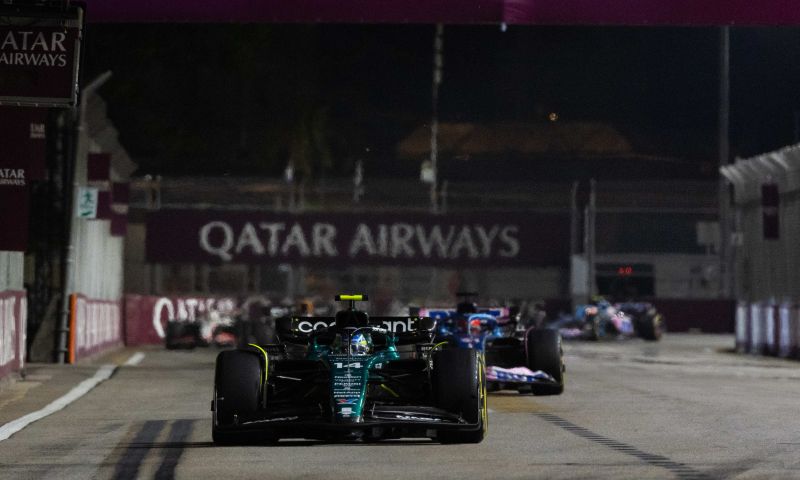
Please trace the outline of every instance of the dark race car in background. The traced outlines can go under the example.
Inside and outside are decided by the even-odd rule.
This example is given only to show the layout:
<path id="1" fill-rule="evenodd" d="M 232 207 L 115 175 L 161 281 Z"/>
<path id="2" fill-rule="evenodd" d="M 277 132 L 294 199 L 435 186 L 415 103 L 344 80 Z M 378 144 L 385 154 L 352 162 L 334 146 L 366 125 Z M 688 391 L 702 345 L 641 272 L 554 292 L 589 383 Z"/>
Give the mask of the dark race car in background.
<path id="1" fill-rule="evenodd" d="M 522 393 L 532 393 L 538 395 L 558 395 L 564 391 L 564 372 L 563 353 L 559 331 L 552 329 L 541 329 L 522 325 L 515 309 L 504 307 L 479 307 L 469 299 L 476 294 L 460 293 L 461 300 L 456 308 L 424 307 L 419 308 L 419 314 L 437 320 L 435 342 L 448 344 L 454 347 L 476 350 L 484 354 L 486 365 L 486 376 L 489 390 L 515 389 Z"/>
<path id="2" fill-rule="evenodd" d="M 663 317 L 651 303 L 637 302 L 619 303 L 613 304 L 604 299 L 597 299 L 594 303 L 577 306 L 573 315 L 562 314 L 548 326 L 558 329 L 564 338 L 575 339 L 595 340 L 639 337 L 649 341 L 658 341 L 662 336 L 666 326 Z"/>
<path id="3" fill-rule="evenodd" d="M 165 328 L 165 345 L 167 349 L 192 349 L 198 347 L 214 346 L 223 348 L 236 346 L 238 341 L 236 319 L 232 313 L 221 313 L 215 310 L 209 310 L 196 318 L 194 321 L 169 319 Z"/>
<path id="4" fill-rule="evenodd" d="M 279 343 L 266 345 L 251 344 L 246 348 L 221 352 L 217 357 L 214 386 L 212 434 L 215 443 L 224 444 L 244 442 L 272 443 L 285 438 L 337 439 L 374 441 L 393 438 L 412 437 L 432 438 L 443 443 L 476 443 L 483 440 L 487 427 L 486 382 L 482 355 L 476 350 L 436 347 L 432 344 L 434 321 L 423 317 L 372 317 L 355 308 L 355 301 L 366 300 L 364 295 L 340 295 L 336 299 L 350 302 L 349 308 L 338 312 L 334 317 L 288 317 L 276 321 Z M 403 357 L 399 346 L 412 346 L 413 352 Z M 395 325 L 406 325 L 399 332 L 392 331 Z"/>
<path id="5" fill-rule="evenodd" d="M 238 346 L 245 346 L 251 343 L 266 344 L 275 342 L 276 336 L 275 319 L 293 315 L 308 316 L 330 314 L 330 303 L 301 298 L 295 300 L 285 299 L 274 303 L 263 297 L 251 308 L 244 306 L 235 309 L 220 311 L 213 309 L 200 313 L 193 319 L 170 319 L 164 327 L 165 344 L 168 349 L 189 349 L 212 346 L 223 348 L 230 348 Z"/>

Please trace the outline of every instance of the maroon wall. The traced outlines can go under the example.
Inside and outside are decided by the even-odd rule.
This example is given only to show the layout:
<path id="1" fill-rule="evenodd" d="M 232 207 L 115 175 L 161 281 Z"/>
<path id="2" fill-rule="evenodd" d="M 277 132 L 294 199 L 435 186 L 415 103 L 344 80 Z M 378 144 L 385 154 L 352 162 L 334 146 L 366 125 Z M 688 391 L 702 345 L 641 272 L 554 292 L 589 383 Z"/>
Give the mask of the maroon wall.
<path id="1" fill-rule="evenodd" d="M 664 316 L 668 332 L 685 332 L 691 329 L 697 329 L 704 333 L 734 333 L 736 303 L 731 300 L 719 300 L 715 299 L 705 300 L 665 299 L 659 299 L 652 301 L 660 313 Z"/>
<path id="2" fill-rule="evenodd" d="M 652 302 L 665 319 L 668 332 L 686 332 L 693 328 L 705 333 L 734 333 L 736 303 L 731 300 L 707 299 L 657 299 Z M 549 318 L 555 318 L 561 313 L 567 313 L 573 311 L 569 299 L 547 299 L 545 307 Z"/>
<path id="3" fill-rule="evenodd" d="M 121 346 L 123 341 L 123 328 L 121 306 L 120 302 L 116 301 L 99 300 L 91 299 L 79 294 L 73 294 L 71 299 L 70 339 L 69 350 L 70 363 L 74 363 L 80 359 L 89 357 L 117 347 Z"/>

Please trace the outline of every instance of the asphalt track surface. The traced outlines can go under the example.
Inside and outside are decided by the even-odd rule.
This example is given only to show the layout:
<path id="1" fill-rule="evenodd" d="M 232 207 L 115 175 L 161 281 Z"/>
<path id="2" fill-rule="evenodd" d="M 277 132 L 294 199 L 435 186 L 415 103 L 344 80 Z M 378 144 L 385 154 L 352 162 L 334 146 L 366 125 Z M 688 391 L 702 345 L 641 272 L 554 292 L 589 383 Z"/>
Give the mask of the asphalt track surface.
<path id="1" fill-rule="evenodd" d="M 32 424 L 0 444 L 0 478 L 88 479 L 186 478 L 279 479 L 483 478 L 548 479 L 586 478 L 627 479 L 800 478 L 800 363 L 735 355 L 719 351 L 733 343 L 729 336 L 669 335 L 659 344 L 637 341 L 567 345 L 567 391 L 560 397 L 536 397 L 505 393 L 490 395 L 490 427 L 487 439 L 479 445 L 440 445 L 427 441 L 399 441 L 376 444 L 330 444 L 308 441 L 283 442 L 278 446 L 217 447 L 211 444 L 209 407 L 215 351 L 172 352 L 147 348 L 140 364 L 122 365 L 135 351 L 125 351 L 113 376 L 66 408 Z M 9 415 L 22 405 L 34 404 L 47 394 L 48 382 L 43 374 L 37 385 L 12 393 L 36 378 L 0 389 L 0 424 L 10 421 Z M 57 378 L 75 374 L 75 370 L 55 370 Z M 89 377 L 99 366 L 81 366 Z"/>

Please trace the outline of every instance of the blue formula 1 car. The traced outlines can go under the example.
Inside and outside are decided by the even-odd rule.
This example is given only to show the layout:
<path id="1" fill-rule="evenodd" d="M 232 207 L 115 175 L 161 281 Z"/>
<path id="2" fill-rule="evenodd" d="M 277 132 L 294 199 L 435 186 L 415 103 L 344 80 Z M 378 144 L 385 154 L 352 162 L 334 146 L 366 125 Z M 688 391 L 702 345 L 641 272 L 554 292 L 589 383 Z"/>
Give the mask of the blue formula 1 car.
<path id="1" fill-rule="evenodd" d="M 532 393 L 536 395 L 557 395 L 564 392 L 564 367 L 561 337 L 558 331 L 553 329 L 519 328 L 519 318 L 506 307 L 479 307 L 468 299 L 476 294 L 460 293 L 462 300 L 455 308 L 419 308 L 419 315 L 436 319 L 435 341 L 464 349 L 473 349 L 483 353 L 485 359 L 488 390 L 515 389 L 522 393 Z"/>
<path id="2" fill-rule="evenodd" d="M 654 306 L 648 303 L 621 303 L 613 304 L 602 298 L 597 298 L 594 303 L 577 306 L 573 315 L 562 315 L 549 326 L 559 330 L 564 338 L 573 339 L 597 340 L 639 337 L 649 341 L 658 341 L 663 334 L 664 326 L 663 316 L 657 312 Z"/>

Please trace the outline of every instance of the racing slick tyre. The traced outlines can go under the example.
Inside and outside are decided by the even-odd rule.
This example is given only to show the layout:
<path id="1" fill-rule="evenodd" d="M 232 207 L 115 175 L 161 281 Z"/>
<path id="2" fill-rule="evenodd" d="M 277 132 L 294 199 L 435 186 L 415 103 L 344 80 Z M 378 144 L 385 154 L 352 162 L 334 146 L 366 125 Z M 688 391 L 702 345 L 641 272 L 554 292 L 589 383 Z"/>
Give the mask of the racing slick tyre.
<path id="1" fill-rule="evenodd" d="M 212 437 L 214 442 L 220 444 L 231 444 L 241 442 L 253 442 L 252 435 L 244 435 L 226 431 L 221 427 L 233 425 L 238 417 L 250 415 L 257 411 L 262 374 L 259 357 L 252 353 L 238 350 L 222 351 L 217 357 L 215 373 L 214 402 L 214 415 L 212 423 Z"/>
<path id="2" fill-rule="evenodd" d="M 639 336 L 645 340 L 650 341 L 659 341 L 663 333 L 663 317 L 657 313 L 655 314 L 645 314 L 639 317 L 636 322 L 636 328 Z"/>
<path id="3" fill-rule="evenodd" d="M 433 371 L 432 378 L 434 395 L 436 406 L 444 410 L 461 415 L 464 420 L 472 424 L 478 424 L 478 429 L 469 431 L 455 430 L 443 430 L 438 432 L 438 440 L 442 443 L 479 443 L 483 440 L 488 424 L 486 401 L 486 388 L 485 373 L 482 359 L 475 350 L 454 348 L 436 352 L 433 357 Z"/>
<path id="4" fill-rule="evenodd" d="M 544 384 L 540 385 L 535 384 L 531 385 L 531 390 L 534 395 L 558 395 L 564 392 L 564 371 L 562 341 L 560 333 L 556 330 L 550 329 L 537 330 L 532 328 L 526 335 L 526 351 L 528 368 L 534 371 L 541 370 L 553 377 L 559 385 Z"/>

